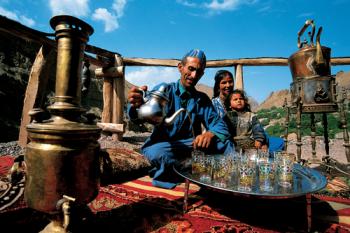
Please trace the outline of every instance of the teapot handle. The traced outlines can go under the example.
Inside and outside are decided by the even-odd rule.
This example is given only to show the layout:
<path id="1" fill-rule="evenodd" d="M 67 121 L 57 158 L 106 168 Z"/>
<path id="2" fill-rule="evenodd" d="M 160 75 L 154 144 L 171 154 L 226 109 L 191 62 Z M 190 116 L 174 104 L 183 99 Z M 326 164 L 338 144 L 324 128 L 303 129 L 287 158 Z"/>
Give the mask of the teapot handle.
<path id="1" fill-rule="evenodd" d="M 300 42 L 300 38 L 307 28 L 311 25 L 312 27 L 311 32 L 309 32 L 310 40 L 310 45 L 313 46 L 314 46 L 313 40 L 315 32 L 315 28 L 314 21 L 312 20 L 307 20 L 304 25 L 298 33 L 298 48 L 302 48 L 304 44 L 308 44 L 307 43 L 306 41 Z"/>
<path id="2" fill-rule="evenodd" d="M 148 91 L 144 91 L 143 89 L 139 88 L 137 89 L 141 92 L 142 92 L 143 101 L 146 102 L 147 102 L 147 98 L 146 97 L 148 93 Z"/>

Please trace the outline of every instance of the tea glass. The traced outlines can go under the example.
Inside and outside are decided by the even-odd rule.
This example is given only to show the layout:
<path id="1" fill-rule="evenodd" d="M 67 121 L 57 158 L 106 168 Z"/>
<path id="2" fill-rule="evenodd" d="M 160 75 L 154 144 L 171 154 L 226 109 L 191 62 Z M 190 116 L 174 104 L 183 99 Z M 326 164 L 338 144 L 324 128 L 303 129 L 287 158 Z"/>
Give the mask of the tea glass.
<path id="1" fill-rule="evenodd" d="M 232 167 L 231 170 L 232 174 L 231 179 L 231 183 L 233 186 L 237 186 L 237 185 L 239 174 L 238 170 L 239 166 L 239 162 L 241 157 L 241 153 L 235 152 L 233 152 L 233 153 L 229 155 L 230 163 Z"/>
<path id="2" fill-rule="evenodd" d="M 258 162 L 259 155 L 259 151 L 256 149 L 245 149 L 242 154 L 242 158 L 244 157 L 250 160 L 250 161 L 255 163 Z"/>
<path id="3" fill-rule="evenodd" d="M 239 161 L 238 166 L 238 190 L 242 191 L 246 191 L 250 192 L 252 190 L 254 179 L 255 181 L 256 173 L 256 160 L 252 160 L 249 156 L 243 154 Z"/>
<path id="4" fill-rule="evenodd" d="M 261 191 L 265 192 L 269 192 L 273 191 L 274 187 L 275 175 L 275 163 L 272 161 L 260 161 L 258 165 L 259 169 L 259 187 Z"/>
<path id="5" fill-rule="evenodd" d="M 258 163 L 262 162 L 266 162 L 270 161 L 270 156 L 269 151 L 264 151 L 259 149 L 257 152 L 257 161 Z"/>
<path id="6" fill-rule="evenodd" d="M 192 156 L 192 174 L 198 175 L 201 182 L 210 183 L 212 179 L 212 170 L 213 160 L 212 156 L 208 155 L 206 155 L 203 151 L 197 150 L 193 150 L 191 154 Z"/>
<path id="7" fill-rule="evenodd" d="M 279 153 L 275 153 L 275 162 L 277 167 L 278 183 L 281 187 L 287 188 L 291 187 L 293 184 L 293 171 L 295 159 L 295 154 L 286 152 L 277 152 Z"/>
<path id="8" fill-rule="evenodd" d="M 221 155 L 217 155 L 213 156 L 214 161 L 213 164 L 213 173 L 212 171 L 213 177 L 212 175 L 213 181 L 213 185 L 219 187 L 226 188 L 229 184 L 231 181 L 232 176 L 233 172 L 233 159 L 231 156 Z"/>

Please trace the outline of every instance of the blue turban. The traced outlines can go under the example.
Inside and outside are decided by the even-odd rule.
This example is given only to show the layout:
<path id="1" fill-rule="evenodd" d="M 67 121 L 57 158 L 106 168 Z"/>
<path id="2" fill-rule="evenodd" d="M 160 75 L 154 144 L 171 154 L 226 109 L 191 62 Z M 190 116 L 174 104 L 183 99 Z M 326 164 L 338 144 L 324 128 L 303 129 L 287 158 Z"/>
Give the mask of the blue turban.
<path id="1" fill-rule="evenodd" d="M 193 49 L 191 50 L 184 55 L 182 59 L 183 62 L 187 60 L 185 59 L 188 57 L 194 57 L 199 59 L 201 63 L 204 68 L 206 67 L 206 57 L 203 51 L 198 49 Z"/>

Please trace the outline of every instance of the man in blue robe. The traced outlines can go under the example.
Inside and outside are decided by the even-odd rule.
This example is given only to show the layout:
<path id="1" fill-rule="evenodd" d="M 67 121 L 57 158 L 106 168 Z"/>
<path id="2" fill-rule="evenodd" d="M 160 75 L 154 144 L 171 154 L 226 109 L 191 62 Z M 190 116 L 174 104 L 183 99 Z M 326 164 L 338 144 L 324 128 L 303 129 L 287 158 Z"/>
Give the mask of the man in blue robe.
<path id="1" fill-rule="evenodd" d="M 164 93 L 169 100 L 165 107 L 166 117 L 171 117 L 175 112 L 181 108 L 185 108 L 187 110 L 180 113 L 171 125 L 161 124 L 155 125 L 151 135 L 142 147 L 142 153 L 150 162 L 154 168 L 150 171 L 150 175 L 154 178 L 152 182 L 154 186 L 171 189 L 175 187 L 179 181 L 178 177 L 173 170 L 173 166 L 183 159 L 190 156 L 193 149 L 197 149 L 202 150 L 209 154 L 228 154 L 233 153 L 234 149 L 227 126 L 223 120 L 219 117 L 214 108 L 209 97 L 205 94 L 196 90 L 195 86 L 203 75 L 206 65 L 206 57 L 203 51 L 195 49 L 188 52 L 177 66 L 181 76 L 177 82 L 165 84 L 161 83 L 152 90 L 158 90 L 160 85 L 165 86 Z M 142 94 L 137 87 L 132 87 L 128 94 L 128 115 L 131 120 L 138 120 L 137 110 L 143 103 Z M 141 89 L 147 91 L 147 86 L 142 86 Z M 206 129 L 202 134 L 202 125 Z"/>

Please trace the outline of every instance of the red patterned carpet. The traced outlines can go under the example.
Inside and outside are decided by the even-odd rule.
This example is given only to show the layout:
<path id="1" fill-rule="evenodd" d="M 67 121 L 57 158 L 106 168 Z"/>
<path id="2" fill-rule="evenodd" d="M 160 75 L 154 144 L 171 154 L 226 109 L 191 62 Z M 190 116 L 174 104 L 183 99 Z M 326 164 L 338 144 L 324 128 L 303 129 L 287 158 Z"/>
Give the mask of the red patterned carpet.
<path id="1" fill-rule="evenodd" d="M 298 198 L 286 200 L 256 200 L 245 198 L 234 197 L 230 195 L 217 193 L 207 190 L 200 190 L 198 186 L 191 184 L 190 209 L 186 214 L 182 214 L 184 183 L 173 190 L 165 190 L 151 186 L 151 180 L 148 176 L 139 179 L 121 184 L 102 187 L 99 196 L 88 205 L 97 216 L 110 215 L 110 211 L 114 212 L 115 216 L 122 217 L 123 213 L 118 213 L 118 209 L 123 209 L 127 214 L 127 218 L 135 218 L 131 221 L 136 232 L 302 232 L 306 231 L 306 204 L 304 198 Z M 312 223 L 313 231 L 322 232 L 350 232 L 350 199 L 334 198 L 324 196 L 314 195 L 312 202 Z M 115 222 L 107 223 L 108 227 L 101 227 L 108 232 L 109 228 L 115 229 L 121 227 L 116 219 Z M 121 232 L 130 230 L 123 227 Z"/>
<path id="2" fill-rule="evenodd" d="M 79 214 L 84 218 L 78 232 L 218 232 L 306 232 L 306 207 L 304 198 L 299 198 L 284 200 L 257 200 L 232 196 L 201 189 L 197 185 L 190 184 L 189 211 L 183 215 L 182 210 L 184 190 L 184 183 L 172 190 L 161 189 L 151 186 L 151 179 L 147 176 L 128 182 L 100 187 L 100 192 L 96 199 L 89 204 L 87 209 Z M 350 232 L 350 199 L 313 195 L 312 204 L 312 232 Z M 9 226 L 12 232 L 39 232 L 48 222 L 44 215 L 26 208 L 22 194 L 13 196 L 12 204 L 5 206 L 0 202 L 0 226 L 4 229 Z M 4 176 L 12 165 L 13 160 L 7 156 L 0 156 L 0 175 L 5 182 Z M 0 200 L 4 199 L 7 188 L 0 193 Z"/>

